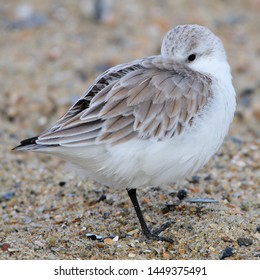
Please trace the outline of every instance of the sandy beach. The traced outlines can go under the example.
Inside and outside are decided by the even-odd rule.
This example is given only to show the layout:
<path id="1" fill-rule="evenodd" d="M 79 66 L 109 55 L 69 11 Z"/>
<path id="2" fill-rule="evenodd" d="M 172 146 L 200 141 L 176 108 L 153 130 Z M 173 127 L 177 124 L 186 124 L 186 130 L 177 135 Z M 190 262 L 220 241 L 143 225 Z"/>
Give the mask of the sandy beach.
<path id="1" fill-rule="evenodd" d="M 240 1 L 148 1 L 141 0 L 127 1 L 106 1 L 98 7 L 90 0 L 73 1 L 29 0 L 25 2 L 16 0 L 10 1 L 0 0 L 0 116 L 1 121 L 0 138 L 0 259 L 195 259 L 199 260 L 212 259 L 256 260 L 260 258 L 260 49 L 260 0 Z M 97 75 L 112 66 L 139 58 L 160 53 L 161 39 L 167 31 L 177 25 L 195 23 L 209 27 L 223 41 L 232 70 L 234 86 L 237 93 L 237 110 L 229 134 L 220 150 L 202 170 L 192 177 L 167 187 L 146 188 L 137 190 L 144 216 L 151 227 L 155 228 L 168 221 L 173 223 L 163 234 L 173 239 L 173 244 L 146 240 L 141 232 L 135 213 L 124 187 L 116 189 L 111 186 L 102 186 L 78 175 L 63 161 L 54 157 L 31 153 L 18 153 L 10 150 L 23 139 L 34 136 L 46 129 L 66 111 L 84 92 Z M 218 203 L 191 203 L 186 199 L 210 198 Z M 187 190 L 188 197 L 181 201 L 176 195 L 179 190 Z"/>

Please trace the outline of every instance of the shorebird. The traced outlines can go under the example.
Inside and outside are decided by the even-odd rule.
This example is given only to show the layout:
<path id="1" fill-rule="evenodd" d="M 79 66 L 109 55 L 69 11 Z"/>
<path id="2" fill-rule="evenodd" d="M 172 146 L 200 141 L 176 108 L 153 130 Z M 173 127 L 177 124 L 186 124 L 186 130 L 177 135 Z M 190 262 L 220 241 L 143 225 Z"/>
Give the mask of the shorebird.
<path id="1" fill-rule="evenodd" d="M 24 140 L 14 149 L 18 151 L 32 151 L 52 154 L 65 159 L 79 166 L 86 176 L 100 183 L 116 187 L 126 188 L 139 220 L 144 235 L 150 239 L 169 241 L 173 240 L 158 234 L 168 225 L 161 227 L 160 231 L 152 231 L 147 225 L 141 211 L 136 194 L 136 188 L 141 188 L 145 186 L 162 186 L 174 182 L 192 175 L 207 163 L 220 147 L 227 133 L 233 118 L 236 104 L 230 69 L 222 41 L 207 28 L 197 25 L 180 25 L 169 31 L 165 36 L 162 43 L 161 54 L 139 59 L 113 67 L 98 76 L 88 88 L 82 97 L 50 128 L 36 137 Z"/>

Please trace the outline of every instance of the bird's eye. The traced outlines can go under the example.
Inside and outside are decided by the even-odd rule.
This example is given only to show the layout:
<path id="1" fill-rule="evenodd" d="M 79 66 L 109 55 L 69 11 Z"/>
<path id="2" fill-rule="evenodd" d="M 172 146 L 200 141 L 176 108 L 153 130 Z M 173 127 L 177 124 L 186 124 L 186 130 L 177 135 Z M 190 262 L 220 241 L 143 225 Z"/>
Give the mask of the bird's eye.
<path id="1" fill-rule="evenodd" d="M 191 62 L 195 60 L 196 59 L 196 55 L 194 54 L 192 54 L 188 56 L 188 61 Z"/>

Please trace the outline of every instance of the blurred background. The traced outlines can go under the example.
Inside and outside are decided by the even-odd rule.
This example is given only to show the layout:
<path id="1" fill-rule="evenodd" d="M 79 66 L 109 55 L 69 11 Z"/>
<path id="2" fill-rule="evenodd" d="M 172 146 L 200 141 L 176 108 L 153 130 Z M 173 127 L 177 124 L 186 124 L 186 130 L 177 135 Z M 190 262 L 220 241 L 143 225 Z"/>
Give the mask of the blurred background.
<path id="1" fill-rule="evenodd" d="M 260 120 L 259 76 L 260 70 L 259 58 L 260 54 L 260 0 L 194 1 L 170 1 L 165 0 L 141 1 L 91 0 L 40 1 L 34 0 L 20 1 L 11 1 L 0 1 L 0 43 L 1 47 L 0 58 L 1 118 L 5 123 L 14 124 L 15 131 L 7 131 L 7 135 L 13 132 L 19 139 L 31 136 L 40 132 L 48 125 L 59 116 L 81 95 L 96 76 L 111 66 L 138 58 L 159 53 L 162 39 L 165 33 L 170 29 L 179 24 L 195 23 L 207 26 L 222 39 L 227 52 L 233 75 L 238 97 L 238 114 L 240 118 L 246 118 L 249 127 L 259 132 L 252 122 Z M 232 129 L 232 134 L 237 132 Z M 18 127 L 23 128 L 18 131 Z"/>
<path id="2" fill-rule="evenodd" d="M 149 1 L 139 0 L 124 1 L 108 0 L 18 0 L 7 1 L 0 0 L 0 176 L 0 200 L 2 207 L 4 233 L 0 237 L 0 242 L 10 236 L 5 232 L 13 232 L 13 228 L 24 224 L 19 220 L 20 214 L 31 225 L 34 209 L 40 205 L 52 203 L 50 207 L 56 208 L 55 196 L 58 190 L 53 190 L 51 186 L 73 181 L 72 175 L 65 174 L 62 161 L 51 157 L 32 154 L 11 153 L 10 149 L 22 139 L 34 136 L 46 129 L 66 111 L 83 93 L 98 74 L 115 65 L 150 55 L 159 54 L 162 38 L 168 30 L 179 24 L 195 23 L 209 27 L 223 42 L 232 71 L 234 84 L 237 94 L 237 112 L 228 137 L 216 160 L 210 166 L 214 178 L 214 167 L 226 172 L 221 180 L 229 180 L 225 189 L 240 193 L 243 202 L 259 197 L 260 153 L 260 77 L 260 0 L 224 0 L 220 1 L 154 0 Z M 252 202 L 253 212 L 259 210 L 259 203 Z M 242 184 L 245 191 L 238 191 Z M 34 198 L 35 193 L 42 196 Z M 231 201 L 235 205 L 241 205 L 237 202 Z"/>

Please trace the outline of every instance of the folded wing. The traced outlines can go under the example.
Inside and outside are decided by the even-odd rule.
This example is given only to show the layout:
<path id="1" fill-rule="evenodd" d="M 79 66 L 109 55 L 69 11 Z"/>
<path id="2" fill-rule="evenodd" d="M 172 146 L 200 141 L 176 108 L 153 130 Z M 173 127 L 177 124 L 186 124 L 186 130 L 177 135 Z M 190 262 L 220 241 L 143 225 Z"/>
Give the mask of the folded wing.
<path id="1" fill-rule="evenodd" d="M 131 139 L 153 139 L 157 141 L 173 138 L 182 133 L 193 124 L 193 118 L 199 114 L 204 106 L 208 103 L 212 95 L 211 86 L 212 81 L 209 77 L 193 71 L 186 67 L 176 64 L 172 60 L 159 56 L 156 56 L 121 65 L 110 69 L 98 77 L 79 101 L 51 128 L 38 137 L 35 143 L 43 145 L 82 146 L 104 142 L 117 143 Z"/>

